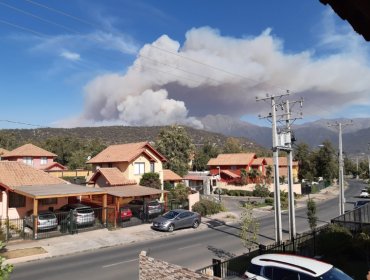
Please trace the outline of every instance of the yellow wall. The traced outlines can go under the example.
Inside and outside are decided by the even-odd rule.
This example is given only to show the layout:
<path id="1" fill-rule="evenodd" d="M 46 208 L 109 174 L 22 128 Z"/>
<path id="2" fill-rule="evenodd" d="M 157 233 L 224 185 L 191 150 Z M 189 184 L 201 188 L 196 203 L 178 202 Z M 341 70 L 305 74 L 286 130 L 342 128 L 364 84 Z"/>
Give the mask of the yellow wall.
<path id="1" fill-rule="evenodd" d="M 62 177 L 86 177 L 90 175 L 91 175 L 92 171 L 86 170 L 74 170 L 76 171 L 69 170 L 65 171 L 57 170 L 59 171 L 54 171 L 46 172 L 51 175 L 59 178 Z"/>

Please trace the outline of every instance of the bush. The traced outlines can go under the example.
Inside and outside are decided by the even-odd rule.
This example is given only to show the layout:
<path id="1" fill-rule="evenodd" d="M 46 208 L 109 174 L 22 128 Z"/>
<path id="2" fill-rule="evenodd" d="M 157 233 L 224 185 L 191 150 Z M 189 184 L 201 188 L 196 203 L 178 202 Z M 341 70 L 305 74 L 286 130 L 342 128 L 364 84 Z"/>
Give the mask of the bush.
<path id="1" fill-rule="evenodd" d="M 269 191 L 267 186 L 261 185 L 256 185 L 254 190 L 253 191 L 253 196 L 258 197 L 268 197 L 270 195 L 270 191 Z"/>
<path id="2" fill-rule="evenodd" d="M 331 224 L 324 230 L 319 234 L 318 238 L 318 242 L 320 251 L 319 253 L 327 257 L 333 257 L 344 254 L 351 246 L 352 240 L 352 235 L 348 229 L 335 224 Z M 337 245 L 340 244 L 340 246 Z"/>
<path id="3" fill-rule="evenodd" d="M 272 205 L 273 205 L 274 199 L 269 197 L 268 197 L 266 198 L 265 199 L 265 204 Z"/>
<path id="4" fill-rule="evenodd" d="M 192 211 L 196 212 L 202 215 L 203 216 L 215 214 L 220 212 L 224 210 L 223 206 L 221 204 L 210 200 L 202 199 L 194 204 L 192 208 Z"/>

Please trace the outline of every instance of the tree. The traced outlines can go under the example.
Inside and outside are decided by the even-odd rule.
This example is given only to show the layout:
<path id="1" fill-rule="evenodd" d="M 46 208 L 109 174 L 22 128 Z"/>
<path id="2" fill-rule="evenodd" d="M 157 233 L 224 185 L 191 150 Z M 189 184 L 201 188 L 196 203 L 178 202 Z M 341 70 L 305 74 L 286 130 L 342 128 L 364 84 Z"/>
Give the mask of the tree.
<path id="1" fill-rule="evenodd" d="M 295 159 L 299 163 L 299 167 L 298 176 L 299 180 L 305 179 L 309 180 L 313 180 L 313 166 L 311 158 L 311 151 L 306 143 L 299 143 L 294 151 Z"/>
<path id="2" fill-rule="evenodd" d="M 223 149 L 223 153 L 229 154 L 232 153 L 240 153 L 243 151 L 242 146 L 238 138 L 229 137 L 226 141 Z"/>
<path id="3" fill-rule="evenodd" d="M 308 221 L 310 228 L 312 231 L 316 228 L 317 224 L 317 220 L 318 220 L 316 213 L 316 204 L 314 200 L 312 199 L 308 199 L 307 202 L 307 215 Z"/>
<path id="4" fill-rule="evenodd" d="M 313 158 L 312 162 L 314 163 L 315 169 L 315 177 L 322 177 L 330 181 L 338 176 L 338 159 L 337 154 L 330 141 L 324 141 L 322 146 L 319 150 L 319 151 L 313 153 Z"/>
<path id="5" fill-rule="evenodd" d="M 188 187 L 181 183 L 180 183 L 170 190 L 169 196 L 169 200 L 175 200 L 181 202 L 185 202 L 188 198 L 189 193 L 191 192 L 189 187 Z"/>
<path id="6" fill-rule="evenodd" d="M 161 189 L 161 183 L 160 178 L 158 173 L 153 172 L 149 172 L 143 174 L 141 179 L 139 183 L 142 186 L 144 186 L 157 189 Z"/>
<path id="7" fill-rule="evenodd" d="M 268 165 L 266 168 L 266 174 L 267 184 L 270 184 L 272 180 L 273 169 L 271 165 Z"/>
<path id="8" fill-rule="evenodd" d="M 158 136 L 155 144 L 155 148 L 169 160 L 164 164 L 164 168 L 170 169 L 181 176 L 186 175 L 188 171 L 190 159 L 193 154 L 194 148 L 191 139 L 188 135 L 183 127 L 177 126 L 172 126 L 161 130 Z"/>
<path id="9" fill-rule="evenodd" d="M 204 145 L 195 152 L 195 156 L 193 162 L 193 170 L 202 170 L 202 171 L 207 169 L 207 165 L 208 161 L 212 158 L 216 158 L 219 153 L 219 150 L 215 144 L 210 142 L 211 141 L 207 141 Z"/>
<path id="10" fill-rule="evenodd" d="M 257 242 L 257 238 L 259 231 L 259 224 L 257 220 L 253 215 L 253 206 L 249 203 L 245 203 L 243 207 L 242 206 L 242 211 L 240 219 L 240 225 L 241 227 L 240 236 L 242 240 L 244 246 L 248 248 L 250 250 L 253 245 L 258 243 Z"/>
<path id="11" fill-rule="evenodd" d="M 0 257 L 0 278 L 1 280 L 5 280 L 9 279 L 10 274 L 13 270 L 13 265 L 9 264 L 4 264 L 5 258 L 1 256 Z M 1 242 L 0 240 L 0 250 L 4 249 L 5 245 L 2 240 Z"/>

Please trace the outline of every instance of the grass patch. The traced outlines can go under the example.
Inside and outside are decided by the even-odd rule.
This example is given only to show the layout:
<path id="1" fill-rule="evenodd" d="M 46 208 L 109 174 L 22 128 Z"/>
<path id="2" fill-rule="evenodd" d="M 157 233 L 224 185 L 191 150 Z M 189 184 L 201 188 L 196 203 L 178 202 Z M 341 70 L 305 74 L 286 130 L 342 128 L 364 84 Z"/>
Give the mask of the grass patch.
<path id="1" fill-rule="evenodd" d="M 41 247 L 32 247 L 34 248 L 29 248 L 19 249 L 8 251 L 1 253 L 0 255 L 8 259 L 10 259 L 28 256 L 42 254 L 46 253 L 48 252 Z"/>

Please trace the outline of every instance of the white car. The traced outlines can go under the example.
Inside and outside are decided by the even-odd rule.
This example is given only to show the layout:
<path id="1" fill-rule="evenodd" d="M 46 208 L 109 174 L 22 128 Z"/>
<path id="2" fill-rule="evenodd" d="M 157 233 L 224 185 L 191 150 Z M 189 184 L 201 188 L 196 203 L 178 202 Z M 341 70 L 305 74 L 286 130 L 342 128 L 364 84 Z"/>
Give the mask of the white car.
<path id="1" fill-rule="evenodd" d="M 244 277 L 245 279 L 268 280 L 299 280 L 297 279 L 306 280 L 329 280 L 354 280 L 352 278 L 340 270 L 334 267 L 333 265 L 309 258 L 300 256 L 283 254 L 263 254 L 252 259 L 249 269 L 245 272 Z"/>
<path id="2" fill-rule="evenodd" d="M 368 189 L 362 189 L 361 192 L 360 197 L 363 198 L 369 198 L 369 194 L 367 190 Z"/>

